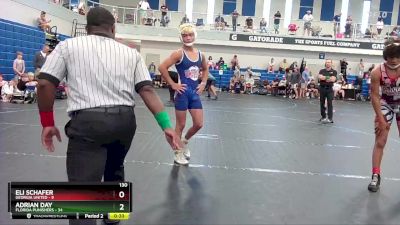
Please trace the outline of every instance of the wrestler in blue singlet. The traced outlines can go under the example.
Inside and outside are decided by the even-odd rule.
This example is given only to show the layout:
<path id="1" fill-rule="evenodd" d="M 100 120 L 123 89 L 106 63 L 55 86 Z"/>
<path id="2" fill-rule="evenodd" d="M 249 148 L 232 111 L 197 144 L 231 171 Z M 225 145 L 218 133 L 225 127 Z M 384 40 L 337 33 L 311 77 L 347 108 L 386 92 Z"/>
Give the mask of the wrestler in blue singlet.
<path id="1" fill-rule="evenodd" d="M 198 57 L 196 61 L 192 61 L 187 55 L 183 49 L 182 52 L 182 58 L 179 62 L 175 64 L 175 66 L 179 75 L 180 81 L 182 84 L 186 84 L 186 90 L 181 94 L 177 93 L 175 100 L 175 110 L 185 111 L 189 109 L 202 109 L 202 105 L 201 102 L 200 97 L 197 93 L 198 80 L 201 67 L 202 69 L 202 58 L 201 53 L 202 52 L 198 51 Z"/>

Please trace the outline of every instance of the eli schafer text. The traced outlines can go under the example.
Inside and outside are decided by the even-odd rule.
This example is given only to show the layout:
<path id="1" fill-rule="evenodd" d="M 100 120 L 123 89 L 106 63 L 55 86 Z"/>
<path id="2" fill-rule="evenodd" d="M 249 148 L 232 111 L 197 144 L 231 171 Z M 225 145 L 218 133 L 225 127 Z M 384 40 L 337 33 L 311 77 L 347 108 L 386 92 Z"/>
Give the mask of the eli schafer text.
<path id="1" fill-rule="evenodd" d="M 54 199 L 53 193 L 54 194 L 53 190 L 15 190 L 15 199 L 18 200 L 41 200 Z"/>

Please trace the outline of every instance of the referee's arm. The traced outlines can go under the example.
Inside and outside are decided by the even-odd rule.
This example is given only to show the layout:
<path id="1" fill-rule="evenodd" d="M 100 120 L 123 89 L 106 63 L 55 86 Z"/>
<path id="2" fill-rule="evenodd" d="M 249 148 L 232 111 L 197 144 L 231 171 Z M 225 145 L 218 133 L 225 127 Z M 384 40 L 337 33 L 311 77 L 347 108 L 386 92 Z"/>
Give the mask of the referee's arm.
<path id="1" fill-rule="evenodd" d="M 148 109 L 152 112 L 165 135 L 168 142 L 174 150 L 181 149 L 183 145 L 180 139 L 173 128 L 168 114 L 164 109 L 164 105 L 155 91 L 153 87 L 149 72 L 141 56 L 138 54 L 137 56 L 138 60 L 136 63 L 136 67 L 134 76 L 135 78 L 135 91 L 140 95 Z"/>
<path id="2" fill-rule="evenodd" d="M 66 75 L 67 70 L 65 61 L 62 53 L 62 49 L 65 43 L 61 41 L 48 57 L 39 74 L 38 79 L 37 93 L 38 95 L 38 105 L 39 109 L 40 119 L 43 129 L 42 128 L 41 140 L 42 144 L 49 152 L 53 152 L 55 150 L 53 142 L 54 135 L 61 143 L 61 138 L 59 130 L 55 126 L 53 108 L 56 88 L 60 82 Z"/>

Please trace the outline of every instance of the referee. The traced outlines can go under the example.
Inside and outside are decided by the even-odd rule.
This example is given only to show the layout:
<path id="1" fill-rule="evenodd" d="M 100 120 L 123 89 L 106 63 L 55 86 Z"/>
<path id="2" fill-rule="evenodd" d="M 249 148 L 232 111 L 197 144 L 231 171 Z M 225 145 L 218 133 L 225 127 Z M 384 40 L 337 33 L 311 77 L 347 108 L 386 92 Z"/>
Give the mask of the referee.
<path id="1" fill-rule="evenodd" d="M 88 36 L 72 38 L 59 43 L 48 57 L 40 72 L 38 90 L 38 104 L 41 122 L 43 127 L 41 138 L 43 146 L 50 152 L 54 151 L 53 139 L 54 135 L 61 142 L 59 130 L 55 127 L 53 109 L 56 87 L 65 77 L 70 87 L 67 111 L 71 119 L 65 126 L 65 132 L 69 139 L 66 164 L 69 182 L 100 182 L 102 178 L 106 181 L 124 181 L 124 159 L 129 149 L 136 130 L 134 91 L 138 93 L 154 116 L 164 132 L 167 140 L 173 149 L 180 149 L 181 143 L 172 126 L 167 112 L 152 86 L 150 75 L 142 58 L 137 51 L 115 41 L 115 20 L 112 14 L 104 8 L 97 7 L 90 10 L 87 16 L 87 28 Z M 96 224 L 96 220 L 70 220 L 70 224 Z M 104 221 L 108 224 L 115 224 L 110 221 Z"/>
<path id="2" fill-rule="evenodd" d="M 337 71 L 332 68 L 332 61 L 331 59 L 327 59 L 325 63 L 325 68 L 319 71 L 320 89 L 320 101 L 321 117 L 320 121 L 324 123 L 333 123 L 333 107 L 332 103 L 333 99 L 333 83 L 336 82 L 337 76 Z M 326 118 L 326 111 L 325 102 L 327 99 L 328 113 L 328 118 Z"/>

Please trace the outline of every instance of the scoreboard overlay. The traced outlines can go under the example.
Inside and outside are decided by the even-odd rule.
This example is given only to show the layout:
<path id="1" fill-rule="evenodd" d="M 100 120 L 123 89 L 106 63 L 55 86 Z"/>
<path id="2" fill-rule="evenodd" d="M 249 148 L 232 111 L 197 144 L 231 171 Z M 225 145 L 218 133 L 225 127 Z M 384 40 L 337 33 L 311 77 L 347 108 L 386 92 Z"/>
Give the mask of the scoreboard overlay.
<path id="1" fill-rule="evenodd" d="M 111 219 L 124 220 L 129 219 L 129 216 L 132 211 L 132 182 L 104 182 L 100 183 L 78 182 L 8 182 L 8 212 L 10 212 L 12 219 Z"/>

